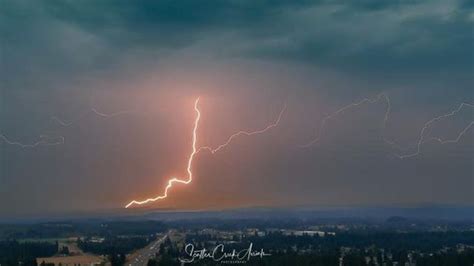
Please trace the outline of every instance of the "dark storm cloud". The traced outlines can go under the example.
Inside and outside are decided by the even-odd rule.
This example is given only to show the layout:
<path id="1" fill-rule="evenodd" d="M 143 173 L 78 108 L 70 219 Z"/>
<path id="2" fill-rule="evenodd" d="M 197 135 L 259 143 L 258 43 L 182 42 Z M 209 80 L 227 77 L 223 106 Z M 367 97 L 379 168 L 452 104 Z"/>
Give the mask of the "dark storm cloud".
<path id="1" fill-rule="evenodd" d="M 473 28 L 472 8 L 464 6 L 452 1 L 434 1 L 416 2 L 410 1 L 410 4 L 396 4 L 395 0 L 385 5 L 365 0 L 361 3 L 357 4 L 347 5 L 335 2 L 312 6 L 306 9 L 287 13 L 289 22 L 294 26 L 291 32 L 287 31 L 283 34 L 274 36 L 275 44 L 257 46 L 253 49 L 253 54 L 268 57 L 301 60 L 311 64 L 323 65 L 355 72 L 374 71 L 378 72 L 391 71 L 398 73 L 404 73 L 417 72 L 423 74 L 437 72 L 445 72 L 454 73 L 460 70 L 466 74 L 472 70 L 473 54 L 472 45 L 473 41 L 472 26 Z"/>
<path id="2" fill-rule="evenodd" d="M 7 63 L 22 62 L 27 65 L 42 62 L 56 71 L 87 69 L 92 66 L 99 67 L 116 62 L 124 54 L 139 50 L 154 57 L 161 48 L 171 52 L 201 44 L 198 49 L 213 55 L 296 60 L 316 65 L 351 71 L 391 71 L 396 73 L 427 72 L 469 72 L 472 68 L 473 53 L 472 45 L 473 7 L 466 1 L 315 1 L 205 1 L 90 1 L 49 1 L 25 2 L 9 1 L 2 5 L 2 17 L 4 56 Z M 35 58 L 24 58 L 29 55 Z"/>
<path id="3" fill-rule="evenodd" d="M 79 2 L 69 1 L 5 1 L 0 11 L 2 58 L 4 75 L 2 76 L 4 87 L 25 88 L 35 87 L 39 76 L 46 84 L 52 79 L 56 81 L 58 76 L 67 79 L 87 74 L 93 71 L 113 68 L 131 55 L 138 58 L 158 58 L 165 53 L 170 54 L 192 45 L 199 40 L 211 38 L 224 32 L 235 31 L 256 24 L 268 24 L 279 17 L 274 11 L 301 6 L 299 4 L 284 1 L 270 4 L 265 2 L 255 3 L 244 3 L 228 1 L 138 1 L 134 2 L 124 1 L 83 1 Z M 29 83 L 30 77 L 34 80 Z"/>

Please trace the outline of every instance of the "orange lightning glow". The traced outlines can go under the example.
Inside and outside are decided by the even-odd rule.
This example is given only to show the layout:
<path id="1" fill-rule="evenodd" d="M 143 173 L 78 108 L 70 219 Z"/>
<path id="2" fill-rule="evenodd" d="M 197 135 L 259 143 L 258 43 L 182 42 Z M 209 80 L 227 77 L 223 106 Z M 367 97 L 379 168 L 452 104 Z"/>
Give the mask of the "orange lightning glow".
<path id="1" fill-rule="evenodd" d="M 193 134 L 192 139 L 192 152 L 189 157 L 187 165 L 187 170 L 188 176 L 187 180 L 183 180 L 173 177 L 169 180 L 163 195 L 158 196 L 154 198 L 150 198 L 142 201 L 138 201 L 134 200 L 127 204 L 124 208 L 128 208 L 133 205 L 142 205 L 147 203 L 152 202 L 166 198 L 168 195 L 168 190 L 172 187 L 174 183 L 189 184 L 192 180 L 193 175 L 192 170 L 192 163 L 195 156 L 197 152 L 196 144 L 197 138 L 197 131 L 200 118 L 201 114 L 198 108 L 199 97 L 195 100 L 194 109 L 196 113 L 196 118 L 194 122 Z"/>
<path id="2" fill-rule="evenodd" d="M 194 105 L 194 109 L 196 113 L 196 118 L 194 123 L 192 143 L 192 152 L 189 157 L 187 166 L 187 170 L 188 176 L 187 180 L 183 180 L 173 177 L 169 180 L 163 195 L 141 201 L 134 200 L 127 204 L 125 208 L 135 205 L 141 205 L 156 201 L 167 198 L 168 194 L 168 190 L 172 187 L 174 183 L 188 184 L 191 183 L 193 175 L 192 170 L 192 163 L 195 155 L 204 150 L 211 152 L 213 154 L 218 151 L 227 146 L 231 143 L 233 139 L 239 136 L 243 135 L 248 136 L 264 133 L 269 130 L 275 127 L 279 124 L 283 114 L 286 109 L 286 105 L 284 105 L 277 118 L 275 121 L 262 129 L 254 131 L 240 131 L 230 136 L 225 143 L 219 145 L 215 148 L 205 146 L 198 149 L 196 148 L 197 136 L 197 132 L 200 118 L 201 114 L 198 106 L 199 102 L 199 98 L 197 98 Z"/>

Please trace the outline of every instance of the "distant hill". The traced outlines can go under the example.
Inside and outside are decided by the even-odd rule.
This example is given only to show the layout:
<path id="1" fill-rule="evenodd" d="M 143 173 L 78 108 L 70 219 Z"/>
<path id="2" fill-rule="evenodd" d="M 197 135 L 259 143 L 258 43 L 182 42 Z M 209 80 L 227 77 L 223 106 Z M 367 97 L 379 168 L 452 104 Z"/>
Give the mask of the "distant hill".
<path id="1" fill-rule="evenodd" d="M 239 218 L 270 218 L 274 219 L 283 218 L 297 218 L 302 219 L 323 218 L 333 218 L 372 219 L 396 221 L 400 221 L 408 218 L 413 219 L 452 220 L 473 220 L 474 214 L 474 206 L 422 206 L 420 207 L 348 207 L 326 208 L 310 208 L 306 207 L 296 208 L 264 208 L 260 207 L 252 208 L 233 209 L 217 211 L 201 211 L 197 212 L 169 211 L 164 212 L 158 211 L 153 211 L 142 216 L 153 220 L 154 219 L 172 220 L 177 219 L 210 218 L 232 219 Z"/>
<path id="2" fill-rule="evenodd" d="M 399 219 L 445 220 L 448 221 L 474 221 L 474 206 L 440 205 L 424 205 L 426 206 L 404 207 L 297 207 L 292 208 L 262 207 L 238 208 L 234 209 L 216 210 L 185 211 L 156 209 L 148 210 L 139 209 L 133 210 L 113 210 L 90 213 L 66 214 L 64 215 L 58 214 L 41 217 L 36 217 L 5 219 L 0 219 L 0 223 L 31 223 L 49 221 L 74 220 L 107 220 L 111 219 L 116 220 L 171 220 L 194 219 L 366 219 L 372 219 L 380 221 L 393 221 Z"/>

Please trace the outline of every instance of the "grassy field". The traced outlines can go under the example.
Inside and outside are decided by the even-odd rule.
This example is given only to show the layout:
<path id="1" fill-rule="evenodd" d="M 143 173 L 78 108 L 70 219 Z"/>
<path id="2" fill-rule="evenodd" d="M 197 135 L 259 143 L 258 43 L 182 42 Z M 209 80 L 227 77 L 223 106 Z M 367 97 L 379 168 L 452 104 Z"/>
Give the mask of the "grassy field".
<path id="1" fill-rule="evenodd" d="M 39 266 L 43 261 L 46 263 L 53 263 L 58 266 L 61 262 L 61 265 L 79 265 L 79 264 L 83 265 L 100 264 L 104 262 L 105 262 L 105 258 L 99 256 L 82 254 L 84 255 L 71 256 L 59 257 L 37 258 L 37 262 Z"/>

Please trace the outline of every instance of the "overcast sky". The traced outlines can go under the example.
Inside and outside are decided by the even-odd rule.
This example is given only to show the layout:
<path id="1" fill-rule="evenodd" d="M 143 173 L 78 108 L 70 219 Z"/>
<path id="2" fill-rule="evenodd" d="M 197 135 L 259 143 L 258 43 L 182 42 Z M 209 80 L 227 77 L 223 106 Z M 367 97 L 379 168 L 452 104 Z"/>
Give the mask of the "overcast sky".
<path id="1" fill-rule="evenodd" d="M 378 0 L 346 1 L 7 1 L 0 2 L 0 216 L 72 211 L 93 211 L 121 207 L 132 199 L 142 199 L 162 194 L 170 175 L 186 177 L 186 165 L 191 146 L 195 98 L 200 97 L 201 121 L 198 132 L 198 146 L 217 146 L 238 130 L 258 130 L 274 122 L 285 103 L 287 107 L 278 126 L 263 134 L 236 138 L 224 149 L 214 154 L 203 152 L 197 155 L 193 164 L 194 180 L 189 186 L 175 185 L 167 199 L 150 205 L 157 208 L 206 209 L 251 206 L 313 206 L 451 204 L 473 204 L 473 129 L 468 127 L 473 120 L 473 108 L 465 105 L 451 116 L 437 120 L 424 130 L 424 139 L 456 140 L 445 144 L 430 140 L 417 147 L 421 130 L 429 120 L 455 110 L 463 103 L 473 103 L 474 69 L 474 6 L 471 1 L 382 1 Z M 366 98 L 372 100 L 333 115 L 338 109 Z M 299 147 L 315 139 L 319 140 L 309 148 Z M 398 157 L 416 153 L 404 159 Z M 19 145 L 38 144 L 34 147 Z"/>

